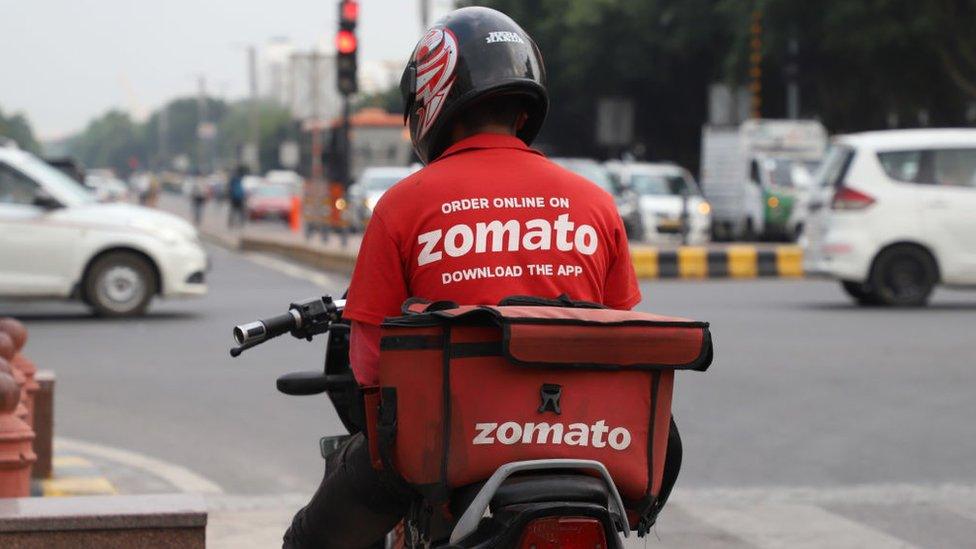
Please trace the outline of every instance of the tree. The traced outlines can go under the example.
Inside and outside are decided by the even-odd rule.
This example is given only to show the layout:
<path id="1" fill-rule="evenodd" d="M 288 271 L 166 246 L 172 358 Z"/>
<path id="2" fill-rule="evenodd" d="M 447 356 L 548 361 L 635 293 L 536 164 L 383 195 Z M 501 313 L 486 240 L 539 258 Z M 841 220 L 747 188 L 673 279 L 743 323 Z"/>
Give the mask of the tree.
<path id="1" fill-rule="evenodd" d="M 0 137 L 5 137 L 11 139 L 21 148 L 37 154 L 40 153 L 41 147 L 35 138 L 30 123 L 24 114 L 17 113 L 7 116 L 0 109 Z"/>
<path id="2" fill-rule="evenodd" d="M 675 160 L 693 169 L 697 164 L 701 127 L 707 120 L 707 91 L 710 84 L 724 82 L 734 86 L 748 82 L 752 13 L 762 13 L 762 117 L 773 118 L 786 116 L 787 66 L 796 63 L 802 116 L 821 119 L 832 133 L 920 125 L 969 125 L 976 102 L 976 52 L 976 3 L 960 0 L 826 0 L 815 2 L 788 0 L 542 0 L 489 0 L 477 3 L 496 8 L 513 17 L 535 39 L 546 61 L 552 107 L 538 143 L 554 153 L 603 157 L 611 153 L 594 142 L 596 103 L 601 96 L 612 95 L 635 100 L 635 144 L 646 150 L 648 158 Z M 794 59 L 789 52 L 791 40 L 799 46 Z"/>
<path id="3" fill-rule="evenodd" d="M 357 99 L 354 111 L 360 110 L 364 108 L 375 107 L 391 113 L 403 113 L 404 107 L 403 101 L 399 86 L 392 86 L 388 89 L 361 96 Z"/>
<path id="4" fill-rule="evenodd" d="M 647 0 L 639 2 L 620 0 L 591 0 L 584 2 L 549 0 L 526 2 L 519 0 L 495 0 L 485 3 L 512 16 L 536 41 L 546 62 L 551 103 L 548 119 L 539 138 L 540 146 L 556 154 L 606 157 L 615 152 L 600 146 L 595 140 L 596 104 L 602 96 L 630 98 L 635 104 L 635 145 L 653 159 L 668 159 L 692 165 L 697 162 L 700 128 L 706 114 L 708 85 L 719 77 L 720 54 L 715 46 L 727 40 L 723 17 L 710 0 Z"/>
<path id="5" fill-rule="evenodd" d="M 257 105 L 259 125 L 259 162 L 263 170 L 280 168 L 279 153 L 280 146 L 292 134 L 293 126 L 290 111 L 276 103 L 268 101 L 259 101 Z M 251 141 L 251 100 L 244 100 L 231 105 L 219 128 L 221 154 L 224 158 L 239 161 L 243 146 Z"/>
<path id="6" fill-rule="evenodd" d="M 121 177 L 131 172 L 130 162 L 132 158 L 141 163 L 146 159 L 146 151 L 143 128 L 132 121 L 128 114 L 118 110 L 112 110 L 91 121 L 81 133 L 70 140 L 69 150 L 81 160 L 86 166 L 98 168 L 111 168 Z"/>

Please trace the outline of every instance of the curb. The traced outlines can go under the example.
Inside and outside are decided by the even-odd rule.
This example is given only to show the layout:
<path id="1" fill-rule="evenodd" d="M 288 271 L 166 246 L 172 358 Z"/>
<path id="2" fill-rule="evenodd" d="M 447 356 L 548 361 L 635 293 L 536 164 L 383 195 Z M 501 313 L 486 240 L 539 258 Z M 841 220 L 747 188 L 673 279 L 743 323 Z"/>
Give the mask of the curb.
<path id="1" fill-rule="evenodd" d="M 803 276 L 803 252 L 801 246 L 785 245 L 761 248 L 754 245 L 733 245 L 720 248 L 711 248 L 704 246 L 685 246 L 668 249 L 640 246 L 631 247 L 632 261 L 639 279 L 662 279 L 679 278 L 686 279 L 731 278 L 743 279 L 780 277 L 785 278 L 798 278 Z M 234 249 L 264 253 L 280 256 L 304 265 L 327 271 L 351 274 L 356 262 L 356 253 L 351 251 L 335 251 L 300 242 L 294 242 L 272 237 L 245 235 L 240 237 Z"/>
<path id="2" fill-rule="evenodd" d="M 356 263 L 357 253 L 344 251 L 333 251 L 302 243 L 288 242 L 266 237 L 242 236 L 239 241 L 239 250 L 244 251 L 249 251 L 265 253 L 281 256 L 301 264 L 326 271 L 337 272 L 351 275 Z"/>
<path id="3" fill-rule="evenodd" d="M 803 251 L 799 246 L 779 246 L 769 249 L 760 249 L 753 245 L 734 245 L 721 249 L 687 246 L 669 250 L 641 247 L 635 247 L 631 249 L 632 260 L 639 279 L 655 279 L 678 278 L 686 279 L 729 278 L 747 279 L 761 277 L 773 277 L 796 278 L 803 276 Z"/>
<path id="4" fill-rule="evenodd" d="M 32 496 L 52 497 L 103 495 L 116 495 L 117 491 L 113 485 L 106 477 L 102 476 L 98 468 L 87 459 L 76 455 L 53 456 L 52 463 L 54 471 L 51 478 L 32 481 Z"/>

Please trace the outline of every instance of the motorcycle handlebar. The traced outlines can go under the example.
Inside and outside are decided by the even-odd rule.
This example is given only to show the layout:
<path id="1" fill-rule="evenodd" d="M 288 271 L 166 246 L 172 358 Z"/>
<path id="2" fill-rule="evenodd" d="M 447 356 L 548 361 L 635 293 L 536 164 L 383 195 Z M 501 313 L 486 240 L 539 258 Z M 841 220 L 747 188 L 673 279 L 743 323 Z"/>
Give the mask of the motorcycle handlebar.
<path id="1" fill-rule="evenodd" d="M 313 336 L 327 332 L 333 323 L 340 319 L 346 300 L 334 300 L 329 296 L 323 296 L 292 303 L 286 313 L 236 326 L 233 330 L 233 336 L 238 346 L 230 350 L 231 356 L 236 357 L 246 350 L 279 336 L 290 332 L 295 338 L 311 340 Z"/>
<path id="2" fill-rule="evenodd" d="M 292 308 L 287 313 L 237 326 L 233 329 L 233 335 L 236 342 L 241 345 L 274 338 L 301 327 L 301 315 Z"/>

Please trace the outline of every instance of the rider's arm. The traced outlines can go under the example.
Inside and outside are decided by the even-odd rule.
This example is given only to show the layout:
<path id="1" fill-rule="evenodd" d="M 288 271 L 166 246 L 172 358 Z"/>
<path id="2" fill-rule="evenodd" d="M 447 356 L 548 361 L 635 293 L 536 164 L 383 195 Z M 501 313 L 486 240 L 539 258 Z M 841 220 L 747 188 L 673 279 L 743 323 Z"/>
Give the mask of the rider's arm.
<path id="1" fill-rule="evenodd" d="M 378 369 L 380 330 L 379 326 L 385 317 L 398 315 L 402 304 L 408 296 L 407 287 L 399 246 L 387 229 L 378 206 L 365 232 L 347 296 L 347 305 L 343 313 L 344 318 L 351 320 L 350 349 L 350 360 L 355 378 L 360 385 L 375 385 L 378 381 Z"/>
<path id="2" fill-rule="evenodd" d="M 347 296 L 347 305 L 343 314 L 344 318 L 363 322 L 379 326 L 385 317 L 398 315 L 403 302 L 409 297 L 404 266 L 399 245 L 387 228 L 381 215 L 381 208 L 384 204 L 381 200 L 368 225 L 362 241 Z"/>
<path id="3" fill-rule="evenodd" d="M 616 240 L 613 250 L 614 252 L 604 285 L 604 298 L 603 303 L 610 308 L 621 310 L 631 310 L 641 299 L 640 289 L 632 262 L 626 233 L 621 220 L 617 215 L 617 225 L 614 231 Z"/>
<path id="4" fill-rule="evenodd" d="M 351 324 L 350 343 L 350 364 L 357 382 L 362 386 L 378 385 L 378 375 L 380 344 L 380 326 L 353 320 Z"/>

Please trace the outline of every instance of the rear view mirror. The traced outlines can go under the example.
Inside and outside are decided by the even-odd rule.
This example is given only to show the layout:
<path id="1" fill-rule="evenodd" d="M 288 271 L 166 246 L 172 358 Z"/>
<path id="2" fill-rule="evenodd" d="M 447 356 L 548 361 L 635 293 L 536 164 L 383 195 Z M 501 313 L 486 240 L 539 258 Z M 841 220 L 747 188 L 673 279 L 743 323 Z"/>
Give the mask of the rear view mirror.
<path id="1" fill-rule="evenodd" d="M 44 189 L 38 189 L 35 193 L 32 203 L 33 205 L 46 210 L 55 210 L 64 206 Z"/>

